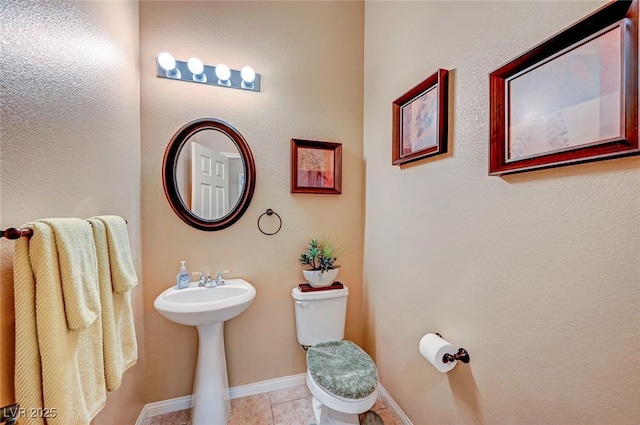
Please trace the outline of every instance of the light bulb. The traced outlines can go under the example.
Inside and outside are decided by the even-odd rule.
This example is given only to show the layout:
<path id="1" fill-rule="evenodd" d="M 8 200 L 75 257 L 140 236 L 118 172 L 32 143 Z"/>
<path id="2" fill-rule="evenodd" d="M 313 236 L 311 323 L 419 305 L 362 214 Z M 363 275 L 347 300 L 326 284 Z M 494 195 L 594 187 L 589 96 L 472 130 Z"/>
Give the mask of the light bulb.
<path id="1" fill-rule="evenodd" d="M 203 62 L 199 59 L 195 57 L 191 57 L 188 61 L 187 65 L 189 70 L 195 75 L 199 75 L 203 73 L 204 69 L 204 67 Z"/>
<path id="2" fill-rule="evenodd" d="M 159 66 L 165 70 L 166 77 L 177 79 L 181 79 L 181 75 L 180 70 L 176 68 L 176 62 L 172 55 L 166 52 L 163 52 L 159 54 L 157 59 Z"/>
<path id="3" fill-rule="evenodd" d="M 219 80 L 225 82 L 223 81 L 228 81 L 231 75 L 231 72 L 227 65 L 221 64 L 219 64 L 215 69 L 215 73 Z"/>
<path id="4" fill-rule="evenodd" d="M 241 76 L 244 82 L 248 83 L 252 83 L 255 79 L 256 75 L 254 69 L 248 66 L 246 66 L 241 69 Z"/>
<path id="5" fill-rule="evenodd" d="M 191 57 L 187 62 L 187 66 L 189 70 L 192 74 L 192 79 L 197 82 L 207 82 L 207 77 L 204 73 L 204 66 L 201 60 L 195 57 Z"/>
<path id="6" fill-rule="evenodd" d="M 166 52 L 165 52 L 158 54 L 158 62 L 161 67 L 167 71 L 173 70 L 176 66 L 176 62 L 172 55 Z"/>

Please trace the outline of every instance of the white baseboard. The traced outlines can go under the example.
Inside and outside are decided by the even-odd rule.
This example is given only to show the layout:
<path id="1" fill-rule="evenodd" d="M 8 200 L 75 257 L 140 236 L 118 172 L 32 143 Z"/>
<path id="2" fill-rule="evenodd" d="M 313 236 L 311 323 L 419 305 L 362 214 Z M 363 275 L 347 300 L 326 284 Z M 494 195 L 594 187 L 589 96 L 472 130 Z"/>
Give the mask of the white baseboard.
<path id="1" fill-rule="evenodd" d="M 230 388 L 230 398 L 233 399 L 274 391 L 288 388 L 306 384 L 306 373 L 294 375 L 268 380 L 262 381 L 250 384 L 243 385 Z"/>
<path id="2" fill-rule="evenodd" d="M 233 399 L 255 395 L 302 385 L 306 383 L 306 374 L 293 375 L 234 387 L 230 388 L 230 398 Z M 192 395 L 151 403 L 145 405 L 142 410 L 135 425 L 146 425 L 147 419 L 155 416 L 191 408 L 192 406 Z M 377 387 L 379 396 L 386 405 L 404 425 L 413 425 L 412 423 L 387 392 L 380 383 Z"/>
<path id="3" fill-rule="evenodd" d="M 379 383 L 377 387 L 378 393 L 379 398 L 384 402 L 388 409 L 392 411 L 396 417 L 401 423 L 403 425 L 413 425 L 411 421 L 400 408 L 380 383 Z"/>
<path id="4" fill-rule="evenodd" d="M 144 425 L 147 418 L 182 410 L 190 409 L 192 406 L 192 395 L 156 402 L 147 404 L 144 406 L 136 424 L 137 425 Z"/>
<path id="5" fill-rule="evenodd" d="M 294 375 L 233 387 L 230 388 L 230 398 L 233 399 L 255 395 L 302 385 L 306 384 L 306 373 Z M 152 403 L 146 404 L 143 408 L 135 425 L 145 425 L 148 418 L 155 416 L 182 410 L 188 409 L 192 407 L 192 395 Z"/>

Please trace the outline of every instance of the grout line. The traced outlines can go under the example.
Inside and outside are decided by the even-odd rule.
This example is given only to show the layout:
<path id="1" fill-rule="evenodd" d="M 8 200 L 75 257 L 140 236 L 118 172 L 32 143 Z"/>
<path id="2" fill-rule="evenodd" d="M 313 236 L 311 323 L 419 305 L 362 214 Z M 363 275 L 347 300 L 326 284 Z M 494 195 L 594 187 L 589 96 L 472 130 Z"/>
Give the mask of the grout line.
<path id="1" fill-rule="evenodd" d="M 271 416 L 271 425 L 275 425 L 275 416 L 273 412 L 273 405 L 270 404 Z"/>
<path id="2" fill-rule="evenodd" d="M 268 393 L 270 403 L 271 417 L 271 425 L 275 425 L 275 416 L 273 410 L 273 405 L 271 397 L 271 393 L 274 391 L 272 391 Z"/>
<path id="3" fill-rule="evenodd" d="M 273 402 L 271 396 L 272 391 L 271 391 L 267 393 L 269 398 L 269 403 L 271 407 L 273 404 Z"/>
<path id="4" fill-rule="evenodd" d="M 271 403 L 271 406 L 278 405 L 286 403 L 289 403 L 294 401 L 306 399 L 312 396 L 308 395 L 304 395 L 306 396 L 298 397 L 277 403 Z"/>

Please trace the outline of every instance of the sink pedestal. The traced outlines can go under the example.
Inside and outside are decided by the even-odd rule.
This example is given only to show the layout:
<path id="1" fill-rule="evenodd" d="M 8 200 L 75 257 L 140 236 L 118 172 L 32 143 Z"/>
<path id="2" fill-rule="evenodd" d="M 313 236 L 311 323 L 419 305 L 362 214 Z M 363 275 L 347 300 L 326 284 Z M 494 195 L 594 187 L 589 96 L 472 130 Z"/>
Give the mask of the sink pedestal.
<path id="1" fill-rule="evenodd" d="M 199 345 L 194 384 L 193 407 L 190 420 L 192 425 L 228 425 L 231 411 L 231 407 L 224 344 L 223 331 L 224 322 L 238 316 L 249 307 L 256 295 L 255 287 L 241 278 L 225 279 L 225 285 L 214 287 L 201 287 L 196 283 L 191 283 L 189 287 L 182 289 L 172 286 L 158 295 L 154 301 L 154 307 L 161 315 L 175 323 L 197 327 L 199 338 Z"/>
<path id="2" fill-rule="evenodd" d="M 194 382 L 193 408 L 191 415 L 191 425 L 227 425 L 230 415 L 231 408 L 223 333 L 223 321 L 212 324 L 197 326 L 199 337 L 199 345 Z"/>

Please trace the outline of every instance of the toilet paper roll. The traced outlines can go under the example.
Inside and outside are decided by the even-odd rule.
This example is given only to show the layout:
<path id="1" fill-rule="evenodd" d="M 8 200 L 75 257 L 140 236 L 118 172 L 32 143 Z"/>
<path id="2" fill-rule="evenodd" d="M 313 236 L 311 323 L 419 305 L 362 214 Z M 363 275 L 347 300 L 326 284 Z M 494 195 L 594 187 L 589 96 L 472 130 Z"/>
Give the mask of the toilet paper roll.
<path id="1" fill-rule="evenodd" d="M 440 372 L 445 373 L 449 371 L 455 367 L 457 360 L 452 362 L 444 363 L 443 361 L 443 357 L 445 353 L 455 354 L 457 351 L 450 343 L 437 335 L 433 333 L 428 333 L 421 338 L 419 345 L 419 350 L 421 355 L 426 359 Z"/>

